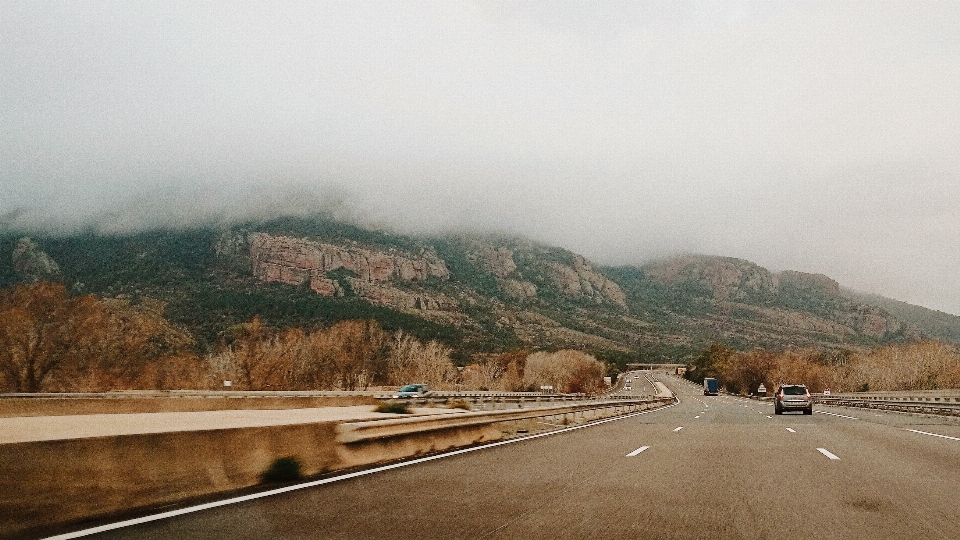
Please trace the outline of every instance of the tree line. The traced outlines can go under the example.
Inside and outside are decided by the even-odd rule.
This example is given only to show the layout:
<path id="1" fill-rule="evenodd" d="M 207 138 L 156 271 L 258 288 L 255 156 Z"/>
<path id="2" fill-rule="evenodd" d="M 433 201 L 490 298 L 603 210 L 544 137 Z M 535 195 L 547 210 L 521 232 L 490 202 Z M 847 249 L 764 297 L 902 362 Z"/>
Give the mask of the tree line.
<path id="1" fill-rule="evenodd" d="M 386 332 L 376 320 L 345 320 L 311 331 L 300 328 L 272 328 L 258 316 L 226 329 L 215 351 L 200 355 L 190 334 L 163 318 L 163 303 L 146 299 L 135 302 L 125 298 L 99 298 L 92 295 L 71 296 L 63 284 L 39 281 L 0 291 L 0 391 L 33 392 L 94 391 L 133 389 L 221 389 L 227 380 L 237 390 L 356 390 L 418 382 L 438 388 L 522 390 L 548 385 L 565 392 L 596 392 L 602 390 L 608 365 L 580 351 L 539 352 L 522 350 L 486 355 L 468 366 L 455 366 L 450 348 L 437 341 L 422 341 L 403 331 Z"/>
<path id="2" fill-rule="evenodd" d="M 716 377 L 729 392 L 744 394 L 755 393 L 762 383 L 770 393 L 781 383 L 803 383 L 813 392 L 821 392 L 826 389 L 844 392 L 867 391 L 909 391 L 960 388 L 960 348 L 955 344 L 930 340 L 913 343 L 889 345 L 866 351 L 849 351 L 825 352 L 812 349 L 801 349 L 776 352 L 768 350 L 737 351 L 716 342 L 700 353 L 688 368 L 685 377 L 700 383 L 706 377 Z"/>

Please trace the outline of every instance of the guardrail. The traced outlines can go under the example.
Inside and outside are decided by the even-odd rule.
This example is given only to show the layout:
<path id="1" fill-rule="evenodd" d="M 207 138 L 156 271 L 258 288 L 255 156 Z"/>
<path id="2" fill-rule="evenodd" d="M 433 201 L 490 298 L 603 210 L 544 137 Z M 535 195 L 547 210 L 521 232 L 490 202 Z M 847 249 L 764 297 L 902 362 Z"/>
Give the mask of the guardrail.
<path id="1" fill-rule="evenodd" d="M 413 398 L 398 398 L 398 400 L 417 406 L 451 405 L 459 401 L 468 403 L 472 409 L 491 411 L 513 408 L 519 409 L 528 408 L 538 408 L 557 403 L 575 403 L 609 401 L 615 401 L 624 402 L 647 398 L 651 396 L 635 396 L 564 394 L 514 393 L 459 393 L 433 392 L 425 396 Z M 392 399 L 392 394 L 375 396 L 379 399 Z"/>
<path id="2" fill-rule="evenodd" d="M 936 397 L 928 396 L 831 396 L 815 395 L 814 400 L 818 403 L 831 405 L 888 410 L 952 416 L 960 416 L 960 398 L 951 396 L 940 396 Z"/>
<path id="3" fill-rule="evenodd" d="M 500 411 L 479 411 L 453 415 L 433 415 L 425 417 L 402 418 L 346 423 L 338 426 L 338 441 L 347 444 L 408 435 L 416 433 L 425 433 L 453 429 L 543 419 L 551 420 L 542 424 L 556 428 L 629 413 L 663 406 L 673 402 L 674 398 L 660 397 L 662 398 L 635 398 L 631 400 L 607 400 L 565 405 L 543 406 L 535 408 Z"/>
<path id="4" fill-rule="evenodd" d="M 92 399 L 159 398 L 251 398 L 274 397 L 350 397 L 359 396 L 390 400 L 397 390 L 326 391 L 263 390 L 259 391 L 239 390 L 124 390 L 103 392 L 21 393 L 0 393 L 0 399 L 8 398 L 53 399 Z M 567 394 L 535 392 L 459 391 L 432 391 L 425 397 L 444 398 L 484 399 L 501 398 L 552 398 L 558 400 L 570 400 L 597 399 L 597 396 L 582 394 Z"/>

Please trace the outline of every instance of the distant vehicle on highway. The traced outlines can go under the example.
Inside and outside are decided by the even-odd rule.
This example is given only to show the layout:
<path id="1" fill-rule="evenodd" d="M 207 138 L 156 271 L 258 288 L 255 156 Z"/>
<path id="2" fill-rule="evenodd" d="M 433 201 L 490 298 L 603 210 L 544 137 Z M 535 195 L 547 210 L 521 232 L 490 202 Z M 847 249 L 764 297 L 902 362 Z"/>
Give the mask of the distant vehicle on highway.
<path id="1" fill-rule="evenodd" d="M 400 388 L 400 389 L 397 393 L 393 395 L 393 398 L 412 398 L 423 397 L 431 392 L 427 384 L 409 384 Z"/>
<path id="2" fill-rule="evenodd" d="M 779 386 L 774 398 L 775 414 L 780 415 L 786 410 L 802 410 L 804 414 L 808 415 L 812 414 L 812 409 L 813 401 L 809 391 L 805 385 L 799 384 L 783 384 Z"/>
<path id="3" fill-rule="evenodd" d="M 703 391 L 704 395 L 718 395 L 719 391 L 719 383 L 717 379 L 713 378 L 705 378 L 703 382 Z"/>

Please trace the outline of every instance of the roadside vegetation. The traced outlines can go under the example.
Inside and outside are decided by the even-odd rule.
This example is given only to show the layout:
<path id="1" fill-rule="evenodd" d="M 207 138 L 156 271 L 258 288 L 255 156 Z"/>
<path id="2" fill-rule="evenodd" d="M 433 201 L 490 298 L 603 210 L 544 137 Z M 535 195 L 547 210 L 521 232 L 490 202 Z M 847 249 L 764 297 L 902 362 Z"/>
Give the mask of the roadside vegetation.
<path id="1" fill-rule="evenodd" d="M 398 414 L 412 414 L 409 403 L 405 402 L 389 401 L 382 401 L 375 407 L 375 412 Z"/>
<path id="2" fill-rule="evenodd" d="M 685 377 L 699 383 L 706 377 L 716 377 L 729 392 L 744 394 L 755 393 L 762 382 L 770 393 L 781 383 L 799 383 L 807 385 L 813 392 L 821 392 L 826 389 L 836 392 L 873 391 L 910 391 L 960 388 L 960 348 L 953 344 L 936 341 L 924 341 L 916 343 L 889 345 L 866 351 L 844 351 L 827 353 L 811 349 L 801 349 L 778 352 L 763 350 L 737 351 L 720 344 L 713 344 L 699 354 L 688 368 Z"/>
<path id="3" fill-rule="evenodd" d="M 145 297 L 72 294 L 60 283 L 41 281 L 0 290 L 0 392 L 39 392 L 190 389 L 223 390 L 225 380 L 236 390 L 361 390 L 421 382 L 439 390 L 537 391 L 544 387 L 563 393 L 597 393 L 605 388 L 603 378 L 634 357 L 613 354 L 597 357 L 579 350 L 540 351 L 524 348 L 506 348 L 500 352 L 475 352 L 466 356 L 443 341 L 424 338 L 400 328 L 386 329 L 377 319 L 363 318 L 316 322 L 314 328 L 272 326 L 258 315 L 226 327 L 213 342 L 201 346 L 187 328 L 167 319 L 165 303 Z M 694 356 L 686 376 L 697 382 L 708 376 L 717 377 L 729 392 L 754 393 L 762 382 L 770 391 L 780 383 L 804 383 L 814 391 L 918 390 L 960 388 L 960 350 L 957 345 L 932 340 L 853 351 L 824 352 L 810 348 L 778 351 L 764 349 L 736 350 L 716 342 Z"/>
<path id="4" fill-rule="evenodd" d="M 400 329 L 389 333 L 374 319 L 348 319 L 312 330 L 272 327 L 258 316 L 226 328 L 212 352 L 202 353 L 187 331 L 164 318 L 164 304 L 146 299 L 138 301 L 83 295 L 71 296 L 63 284 L 39 281 L 0 291 L 0 391 L 31 392 L 96 391 L 135 389 L 223 389 L 227 380 L 235 390 L 364 390 L 372 387 L 397 386 L 412 382 L 425 383 L 436 389 L 526 390 L 548 385 L 561 392 L 596 392 L 603 389 L 608 365 L 580 351 L 537 352 L 519 349 L 503 353 L 476 355 L 471 364 L 455 366 L 452 348 L 437 340 L 422 340 Z"/>

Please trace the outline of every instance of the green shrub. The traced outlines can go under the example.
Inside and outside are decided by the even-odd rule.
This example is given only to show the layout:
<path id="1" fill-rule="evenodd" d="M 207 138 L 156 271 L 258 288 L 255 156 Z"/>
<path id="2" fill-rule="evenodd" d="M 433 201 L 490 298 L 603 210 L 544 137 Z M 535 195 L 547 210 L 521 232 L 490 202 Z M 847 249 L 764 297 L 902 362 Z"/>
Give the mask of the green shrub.
<path id="1" fill-rule="evenodd" d="M 262 483 L 275 483 L 295 481 L 301 478 L 301 463 L 294 457 L 290 456 L 276 459 L 271 465 L 260 477 Z"/>
<path id="2" fill-rule="evenodd" d="M 411 414 L 412 412 L 409 407 L 409 404 L 405 402 L 385 401 L 377 405 L 375 412 L 402 414 Z"/>

